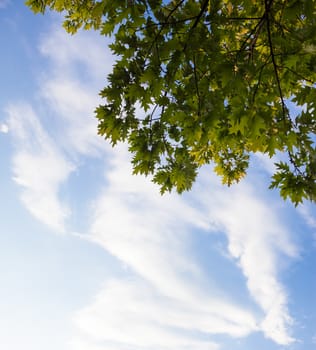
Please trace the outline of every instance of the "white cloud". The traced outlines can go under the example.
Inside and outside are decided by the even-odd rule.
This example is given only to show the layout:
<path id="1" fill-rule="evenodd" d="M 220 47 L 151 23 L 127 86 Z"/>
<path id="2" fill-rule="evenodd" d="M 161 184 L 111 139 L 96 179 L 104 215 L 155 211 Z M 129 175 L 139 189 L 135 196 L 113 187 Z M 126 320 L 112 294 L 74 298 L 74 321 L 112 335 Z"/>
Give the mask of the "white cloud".
<path id="1" fill-rule="evenodd" d="M 314 203 L 309 202 L 305 201 L 304 203 L 298 206 L 298 211 L 301 216 L 307 225 L 311 228 L 312 232 L 312 236 L 314 240 L 314 244 L 316 245 L 316 211 Z"/>
<path id="2" fill-rule="evenodd" d="M 301 204 L 298 208 L 299 213 L 301 214 L 303 218 L 306 222 L 311 228 L 316 229 L 316 213 L 314 204 L 308 203 L 307 202 L 302 205 Z"/>
<path id="3" fill-rule="evenodd" d="M 148 349 L 170 349 L 177 350 L 188 349 L 207 350 L 218 349 L 218 345 L 197 335 L 191 334 L 184 331 L 198 329 L 202 322 L 205 328 L 209 328 L 213 318 L 205 311 L 193 310 L 183 305 L 177 300 L 168 298 L 157 294 L 157 290 L 138 280 L 112 280 L 107 283 L 102 291 L 96 296 L 95 300 L 91 305 L 80 311 L 74 320 L 82 332 L 81 336 L 89 337 L 96 344 L 105 344 L 107 349 L 108 344 L 115 344 L 118 349 L 130 348 L 135 349 L 143 348 Z"/>
<path id="4" fill-rule="evenodd" d="M 97 134 L 97 122 L 94 112 L 101 100 L 98 95 L 99 91 L 106 83 L 106 79 L 114 60 L 107 47 L 107 40 L 94 35 L 90 32 L 83 31 L 72 37 L 59 27 L 54 26 L 51 31 L 42 38 L 40 49 L 41 53 L 50 59 L 51 64 L 48 73 L 40 77 L 40 96 L 47 103 L 49 108 L 54 115 L 59 128 L 59 134 L 60 142 L 68 152 L 72 152 L 73 157 L 76 153 L 80 155 L 97 155 L 108 145 Z"/>
<path id="5" fill-rule="evenodd" d="M 293 258 L 298 255 L 297 249 L 290 239 L 288 231 L 281 222 L 277 215 L 277 208 L 263 200 L 252 186 L 242 183 L 230 189 L 225 190 L 218 188 L 210 194 L 203 195 L 205 204 L 209 207 L 209 215 L 228 237 L 228 250 L 231 256 L 236 260 L 247 280 L 247 286 L 251 295 L 265 313 L 261 326 L 266 336 L 281 344 L 290 344 L 293 340 L 288 333 L 288 328 L 292 322 L 288 312 L 286 291 L 278 280 L 280 261 L 288 256 Z M 205 191 L 203 184 L 201 191 Z"/>
<path id="6" fill-rule="evenodd" d="M 272 158 L 267 154 L 259 153 L 255 153 L 254 156 L 257 161 L 259 164 L 260 168 L 263 168 L 270 176 L 274 174 L 276 170 L 276 168 L 275 163 L 279 161 L 278 160 L 277 156 L 272 157 Z"/>
<path id="7" fill-rule="evenodd" d="M 50 109 L 58 119 L 56 121 L 60 130 L 58 139 L 66 151 L 74 155 L 78 154 L 83 155 L 95 155 L 99 154 L 101 149 L 107 147 L 102 139 L 97 136 L 97 121 L 94 115 L 94 110 L 98 103 L 97 90 L 88 87 L 84 87 L 80 81 L 75 81 L 68 77 L 58 77 L 43 81 L 41 85 L 41 94 L 49 105 Z"/>
<path id="8" fill-rule="evenodd" d="M 295 257 L 297 252 L 290 240 L 288 231 L 280 221 L 272 204 L 263 201 L 252 185 L 243 184 L 226 191 L 214 177 L 212 189 L 205 171 L 191 195 L 183 198 L 176 195 L 160 196 L 157 188 L 146 179 L 132 176 L 126 149 L 123 145 L 108 153 L 104 187 L 95 201 L 91 229 L 91 238 L 124 264 L 134 278 L 129 280 L 118 279 L 107 282 L 91 304 L 83 308 L 74 317 L 78 333 L 74 335 L 71 345 L 74 350 L 106 350 L 162 349 L 183 350 L 190 349 L 207 350 L 215 349 L 219 346 L 210 340 L 211 334 L 223 334 L 233 337 L 241 337 L 260 330 L 269 338 L 280 344 L 290 344 L 293 340 L 288 332 L 291 321 L 288 309 L 286 292 L 279 280 L 279 263 L 282 258 Z M 45 100 L 50 112 L 54 117 L 53 138 L 48 135 L 29 106 L 20 106 L 9 109 L 10 127 L 20 147 L 13 158 L 15 180 L 23 187 L 22 198 L 28 208 L 38 219 L 59 230 L 63 230 L 69 209 L 62 204 L 58 195 L 61 184 L 66 181 L 74 167 L 55 143 L 60 142 L 63 152 L 77 160 L 81 156 L 95 156 L 105 146 L 95 135 L 96 123 L 92 111 L 96 104 L 97 85 L 102 82 L 112 62 L 104 48 L 89 35 L 82 33 L 70 38 L 58 29 L 42 39 L 41 52 L 51 59 L 51 69 L 41 79 L 40 98 Z M 206 277 L 202 266 L 194 257 L 191 245 L 196 230 L 223 232 L 228 238 L 228 253 L 246 278 L 249 294 L 261 309 L 248 309 L 237 300 L 232 302 L 234 296 L 212 280 L 212 271 Z M 86 86 L 74 76 L 80 76 L 80 71 L 85 76 Z M 271 169 L 271 164 L 265 160 L 267 169 Z"/>
<path id="9" fill-rule="evenodd" d="M 112 254 L 120 259 L 153 285 L 164 295 L 182 301 L 198 310 L 204 307 L 210 314 L 214 313 L 218 325 L 223 314 L 231 316 L 220 331 L 209 321 L 210 328 L 208 332 L 221 332 L 233 335 L 244 335 L 256 329 L 255 321 L 250 314 L 246 315 L 223 301 L 216 299 L 208 289 L 209 299 L 201 297 L 199 290 L 194 285 L 199 274 L 199 267 L 195 266 L 184 246 L 189 242 L 188 227 L 215 230 L 221 228 L 228 238 L 228 251 L 235 260 L 245 276 L 250 294 L 264 312 L 264 316 L 259 322 L 262 330 L 266 336 L 281 344 L 290 344 L 293 340 L 287 331 L 292 322 L 287 307 L 287 296 L 284 288 L 278 280 L 280 258 L 297 256 L 297 249 L 289 240 L 287 231 L 278 218 L 274 207 L 262 201 L 250 185 L 242 184 L 235 188 L 225 191 L 215 178 L 212 192 L 205 190 L 208 181 L 202 179 L 200 183 L 201 189 L 193 193 L 195 203 L 203 203 L 199 210 L 195 210 L 178 197 L 173 196 L 161 198 L 154 187 L 141 177 L 133 178 L 129 176 L 130 172 L 127 159 L 122 156 L 124 150 L 120 150 L 120 155 L 113 163 L 114 167 L 107 175 L 109 187 L 102 195 L 96 204 L 95 219 L 92 231 L 95 239 Z M 240 326 L 239 332 L 230 330 L 229 321 Z M 191 274 L 187 281 L 179 276 Z M 212 307 L 220 304 L 218 309 Z M 226 307 L 228 312 L 222 312 Z"/>
<path id="10" fill-rule="evenodd" d="M 125 309 L 127 299 L 132 299 L 130 303 L 140 310 L 137 318 L 129 322 L 135 326 L 143 328 L 143 324 L 150 324 L 150 315 L 154 315 L 155 321 L 167 329 L 184 329 L 189 332 L 196 331 L 208 334 L 221 333 L 236 337 L 244 336 L 259 329 L 269 338 L 280 344 L 290 344 L 293 340 L 289 334 L 291 322 L 287 306 L 287 294 L 278 279 L 280 258 L 297 256 L 296 247 L 291 243 L 286 229 L 275 214 L 274 209 L 257 197 L 251 186 L 241 185 L 232 190 L 225 191 L 215 178 L 212 191 L 205 191 L 207 181 L 203 178 L 200 183 L 201 188 L 192 193 L 195 203 L 200 202 L 199 209 L 193 209 L 188 202 L 177 196 L 160 196 L 157 189 L 144 178 L 130 176 L 130 170 L 123 146 L 111 162 L 112 169 L 106 173 L 107 186 L 95 204 L 95 216 L 92 228 L 93 239 L 144 279 L 154 289 L 141 292 L 142 286 L 134 287 L 141 295 L 130 295 L 130 282 L 119 282 L 121 296 L 116 298 L 109 291 L 112 287 L 106 286 L 94 303 L 82 311 L 77 321 L 81 329 L 95 339 L 102 338 L 107 331 L 113 338 L 120 339 L 114 332 L 120 329 L 118 325 L 124 325 L 124 319 L 129 320 L 129 311 Z M 263 316 L 230 302 L 226 292 L 214 294 L 219 285 L 207 290 L 198 264 L 190 253 L 189 245 L 195 229 L 217 230 L 220 228 L 228 236 L 228 250 L 232 258 L 236 261 L 247 280 L 247 285 L 250 294 L 262 310 Z M 137 300 L 142 300 L 148 313 L 142 311 Z M 119 310 L 107 313 L 108 303 Z M 110 320 L 117 316 L 119 320 L 113 325 Z M 152 301 L 147 306 L 146 297 Z M 147 344 L 143 346 L 155 346 Z"/>
<path id="11" fill-rule="evenodd" d="M 23 188 L 21 199 L 31 213 L 38 219 L 59 231 L 64 231 L 65 221 L 70 213 L 70 208 L 63 204 L 58 196 L 60 185 L 66 181 L 72 171 L 81 163 L 80 156 L 92 156 L 99 155 L 106 145 L 97 135 L 97 122 L 93 112 L 99 101 L 98 94 L 97 79 L 104 81 L 106 76 L 105 72 L 111 66 L 106 61 L 107 56 L 106 45 L 102 47 L 97 39 L 90 33 L 81 33 L 75 37 L 71 37 L 60 28 L 53 27 L 50 33 L 46 33 L 42 38 L 41 50 L 42 54 L 50 58 L 51 64 L 45 73 L 39 74 L 39 86 L 37 102 L 38 117 L 27 103 L 8 107 L 9 125 L 17 147 L 13 162 L 13 169 L 15 181 Z M 77 78 L 86 70 L 85 84 Z M 1 124 L 1 132 L 7 132 L 6 124 Z M 45 124 L 49 126 L 50 136 L 45 131 Z M 71 157 L 71 162 L 66 159 Z"/>
<path id="12" fill-rule="evenodd" d="M 0 123 L 0 132 L 4 133 L 8 133 L 9 132 L 9 128 L 7 124 L 6 123 L 2 123 L 1 125 Z"/>
<path id="13" fill-rule="evenodd" d="M 62 69 L 62 74 L 77 76 L 77 73 L 91 85 L 93 85 L 97 82 L 104 84 L 107 75 L 111 70 L 114 59 L 108 48 L 109 41 L 106 37 L 97 35 L 93 32 L 85 31 L 81 31 L 73 36 L 69 35 L 61 27 L 58 22 L 49 32 L 43 35 L 40 46 L 40 52 L 51 60 L 52 65 L 51 67 L 54 73 L 60 74 L 60 69 Z"/>
<path id="14" fill-rule="evenodd" d="M 189 243 L 193 237 L 193 229 L 208 229 L 209 220 L 176 195 L 161 197 L 158 190 L 148 179 L 132 176 L 125 147 L 121 146 L 113 158 L 106 173 L 107 185 L 94 204 L 94 218 L 92 226 L 92 239 L 100 244 L 109 252 L 123 262 L 133 275 L 138 277 L 131 280 L 116 280 L 106 283 L 92 304 L 82 309 L 74 319 L 81 332 L 73 341 L 79 347 L 80 339 L 88 337 L 91 344 L 96 344 L 112 342 L 120 349 L 130 345 L 131 349 L 142 347 L 149 349 L 210 349 L 218 347 L 210 339 L 210 334 L 225 334 L 234 337 L 242 337 L 258 329 L 255 313 L 236 303 L 212 281 L 212 287 L 192 255 Z"/>
<path id="15" fill-rule="evenodd" d="M 66 180 L 73 169 L 73 165 L 65 159 L 49 136 L 43 128 L 31 107 L 26 104 L 8 107 L 7 112 L 9 119 L 9 124 L 16 148 L 13 158 L 13 171 L 14 179 L 22 188 L 21 198 L 28 210 L 38 219 L 59 232 L 63 232 L 65 221 L 69 213 L 69 208 L 62 204 L 58 196 L 59 187 Z"/>

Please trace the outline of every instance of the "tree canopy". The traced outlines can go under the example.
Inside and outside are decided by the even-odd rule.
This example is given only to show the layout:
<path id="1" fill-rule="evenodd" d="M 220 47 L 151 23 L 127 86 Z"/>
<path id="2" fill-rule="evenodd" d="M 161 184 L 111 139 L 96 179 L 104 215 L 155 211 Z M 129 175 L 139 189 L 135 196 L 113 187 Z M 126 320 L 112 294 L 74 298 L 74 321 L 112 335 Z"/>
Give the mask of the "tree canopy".
<path id="1" fill-rule="evenodd" d="M 245 176 L 251 154 L 258 152 L 273 156 L 277 153 L 281 155 L 270 188 L 279 188 L 281 197 L 289 199 L 296 205 L 306 199 L 316 201 L 316 150 L 315 146 L 316 122 L 315 110 L 316 98 L 316 0 L 62 0 L 29 0 L 25 3 L 35 12 L 44 12 L 49 9 L 64 13 L 65 19 L 63 25 L 68 32 L 73 34 L 80 28 L 97 30 L 102 35 L 114 37 L 110 48 L 117 59 L 109 76 L 106 87 L 100 93 L 105 102 L 95 110 L 99 123 L 97 131 L 114 145 L 121 141 L 127 141 L 133 157 L 132 161 L 134 173 L 152 174 L 154 182 L 160 184 L 161 192 L 170 191 L 174 188 L 180 193 L 191 188 L 200 167 L 209 163 L 214 163 L 215 172 L 222 177 L 223 183 L 230 185 Z"/>

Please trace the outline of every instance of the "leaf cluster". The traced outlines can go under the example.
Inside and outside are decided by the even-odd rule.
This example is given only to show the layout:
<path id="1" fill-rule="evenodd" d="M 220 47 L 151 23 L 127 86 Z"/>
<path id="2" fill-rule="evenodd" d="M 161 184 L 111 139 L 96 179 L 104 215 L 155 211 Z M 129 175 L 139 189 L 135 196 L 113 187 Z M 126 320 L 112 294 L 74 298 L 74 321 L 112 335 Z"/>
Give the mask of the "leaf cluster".
<path id="1" fill-rule="evenodd" d="M 65 13 L 64 28 L 74 34 L 79 28 L 99 30 L 102 35 L 113 36 L 111 50 L 118 58 L 108 79 L 108 85 L 100 92 L 105 102 L 95 110 L 99 123 L 99 132 L 114 145 L 121 141 L 127 141 L 133 156 L 134 173 L 152 174 L 154 182 L 159 184 L 162 192 L 170 191 L 174 188 L 180 193 L 191 188 L 200 167 L 211 162 L 215 164 L 215 170 L 228 185 L 239 181 L 246 173 L 251 153 L 261 152 L 272 156 L 281 151 L 287 160 L 277 164 L 277 170 L 272 179 L 271 188 L 279 188 L 281 196 L 289 199 L 296 205 L 306 199 L 315 201 L 316 195 L 315 103 L 316 57 L 316 0 L 306 0 L 111 0 L 96 1 L 92 0 L 27 0 L 27 4 L 34 12 L 44 12 L 47 8 Z M 145 111 L 146 117 L 140 118 L 139 108 Z M 289 109 L 289 101 L 296 104 L 296 108 Z"/>

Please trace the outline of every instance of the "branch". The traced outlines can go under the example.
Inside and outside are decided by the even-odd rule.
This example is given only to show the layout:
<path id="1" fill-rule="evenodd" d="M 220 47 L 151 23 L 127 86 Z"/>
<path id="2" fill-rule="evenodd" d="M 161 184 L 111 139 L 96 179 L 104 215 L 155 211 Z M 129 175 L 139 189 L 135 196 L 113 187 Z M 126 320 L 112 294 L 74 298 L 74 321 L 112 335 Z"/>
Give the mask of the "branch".
<path id="1" fill-rule="evenodd" d="M 153 121 L 161 119 L 159 117 L 157 118 L 153 118 L 154 115 L 157 108 L 158 108 L 158 104 L 155 104 L 155 106 L 152 111 L 151 113 L 149 123 L 150 121 L 150 127 L 151 129 L 152 121 Z"/>
<path id="2" fill-rule="evenodd" d="M 153 46 L 157 41 L 158 36 L 161 34 L 166 25 L 166 24 L 170 23 L 168 21 L 169 19 L 178 8 L 182 5 L 185 0 L 181 0 L 170 12 L 167 17 L 166 20 L 165 24 L 163 24 L 158 32 L 155 37 L 152 43 L 151 44 L 150 48 L 149 48 L 145 58 L 146 61 L 147 56 L 148 58 L 149 53 L 152 49 Z"/>
<path id="3" fill-rule="evenodd" d="M 259 20 L 259 21 L 263 18 L 261 17 L 226 17 L 225 19 L 232 21 L 247 21 L 245 20 L 250 21 L 254 21 Z"/>
<path id="4" fill-rule="evenodd" d="M 306 81 L 307 82 L 313 85 L 314 83 L 315 85 L 315 81 L 309 80 L 311 79 L 306 78 L 292 69 L 286 66 L 283 66 L 283 68 L 287 69 L 289 71 L 294 74 L 299 78 Z"/>
<path id="5" fill-rule="evenodd" d="M 207 8 L 209 0 L 204 0 L 204 2 L 199 13 L 196 18 L 195 22 L 193 24 L 190 30 L 191 33 L 197 25 Z"/>
<path id="6" fill-rule="evenodd" d="M 190 35 L 198 24 L 204 13 L 207 9 L 208 4 L 209 0 L 204 0 L 203 4 L 202 5 L 201 9 L 194 22 L 188 33 Z M 187 47 L 188 42 L 186 42 L 183 49 L 183 52 L 185 52 Z"/>
<path id="7" fill-rule="evenodd" d="M 198 84 L 198 80 L 196 68 L 196 64 L 195 53 L 193 56 L 194 72 L 195 83 L 197 98 L 198 96 L 198 116 L 202 115 L 201 114 L 200 112 L 201 110 L 201 100 Z"/>
<path id="8" fill-rule="evenodd" d="M 292 126 L 293 124 L 288 114 L 282 91 L 281 84 L 278 72 L 278 68 L 276 63 L 272 40 L 269 15 L 271 7 L 273 0 L 265 0 L 265 14 L 267 27 L 268 39 L 271 57 L 273 65 L 275 76 L 277 83 L 279 94 L 281 100 L 283 117 L 284 125 L 286 122 L 286 117 L 288 118 Z M 287 150 L 290 162 L 293 166 L 295 172 L 301 175 L 303 175 L 303 174 L 299 167 L 295 162 L 292 152 L 289 150 Z"/>
<path id="9" fill-rule="evenodd" d="M 260 33 L 265 17 L 265 13 L 261 18 L 260 16 L 260 21 L 258 22 L 247 36 L 245 40 L 243 42 L 240 48 L 237 53 L 237 55 L 242 52 L 245 48 L 246 45 L 248 41 L 251 37 L 252 36 L 259 31 Z M 258 34 L 259 36 L 259 33 Z"/>
<path id="10" fill-rule="evenodd" d="M 283 117 L 285 118 L 286 114 L 286 106 L 285 104 L 281 86 L 278 70 L 277 65 L 275 58 L 274 50 L 272 40 L 270 24 L 270 19 L 269 14 L 270 10 L 273 0 L 265 0 L 265 16 L 267 28 L 268 39 L 270 51 L 273 67 L 278 88 L 282 106 Z"/>
<path id="11" fill-rule="evenodd" d="M 258 90 L 261 83 L 261 79 L 263 71 L 263 70 L 268 63 L 271 56 L 268 56 L 268 57 L 264 63 L 262 65 L 259 70 L 258 82 L 257 83 L 254 90 L 253 97 L 253 101 L 252 101 L 254 104 L 256 96 Z"/>
<path id="12" fill-rule="evenodd" d="M 161 26 L 164 27 L 168 25 L 174 25 L 180 23 L 184 23 L 188 21 L 191 21 L 197 17 L 198 16 L 193 16 L 177 20 L 175 20 L 171 22 L 168 21 L 169 18 L 169 15 L 167 18 L 167 21 L 163 22 L 156 22 L 146 25 L 142 26 L 139 28 L 136 26 L 128 26 L 128 28 L 135 29 L 135 33 L 139 32 L 152 27 L 157 27 Z M 158 34 L 159 36 L 159 33 Z"/>

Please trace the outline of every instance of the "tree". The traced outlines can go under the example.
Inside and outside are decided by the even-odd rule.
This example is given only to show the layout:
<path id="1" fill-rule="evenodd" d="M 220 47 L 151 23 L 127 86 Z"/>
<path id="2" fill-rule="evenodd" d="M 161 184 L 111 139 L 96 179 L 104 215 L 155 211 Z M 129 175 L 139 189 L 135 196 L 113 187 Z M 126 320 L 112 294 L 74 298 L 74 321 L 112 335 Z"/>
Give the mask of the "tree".
<path id="1" fill-rule="evenodd" d="M 152 174 L 154 182 L 160 185 L 162 193 L 174 188 L 180 193 L 191 188 L 200 167 L 211 162 L 215 164 L 215 172 L 222 177 L 223 183 L 230 185 L 245 176 L 251 153 L 261 152 L 272 156 L 280 151 L 283 160 L 276 163 L 277 169 L 272 177 L 271 188 L 279 188 L 281 197 L 288 198 L 296 205 L 306 199 L 316 201 L 316 151 L 315 144 L 316 122 L 315 110 L 316 100 L 316 0 L 102 0 L 29 0 L 25 3 L 35 12 L 44 12 L 48 8 L 65 14 L 64 28 L 73 35 L 79 28 L 98 30 L 101 35 L 113 36 L 112 51 L 118 58 L 108 79 L 108 84 L 100 93 L 106 102 L 95 110 L 99 123 L 97 131 L 114 145 L 121 141 L 127 141 L 131 152 L 134 173 Z M 140 118 L 139 109 L 144 110 L 146 117 Z M 295 103 L 296 108 L 288 108 Z"/>

